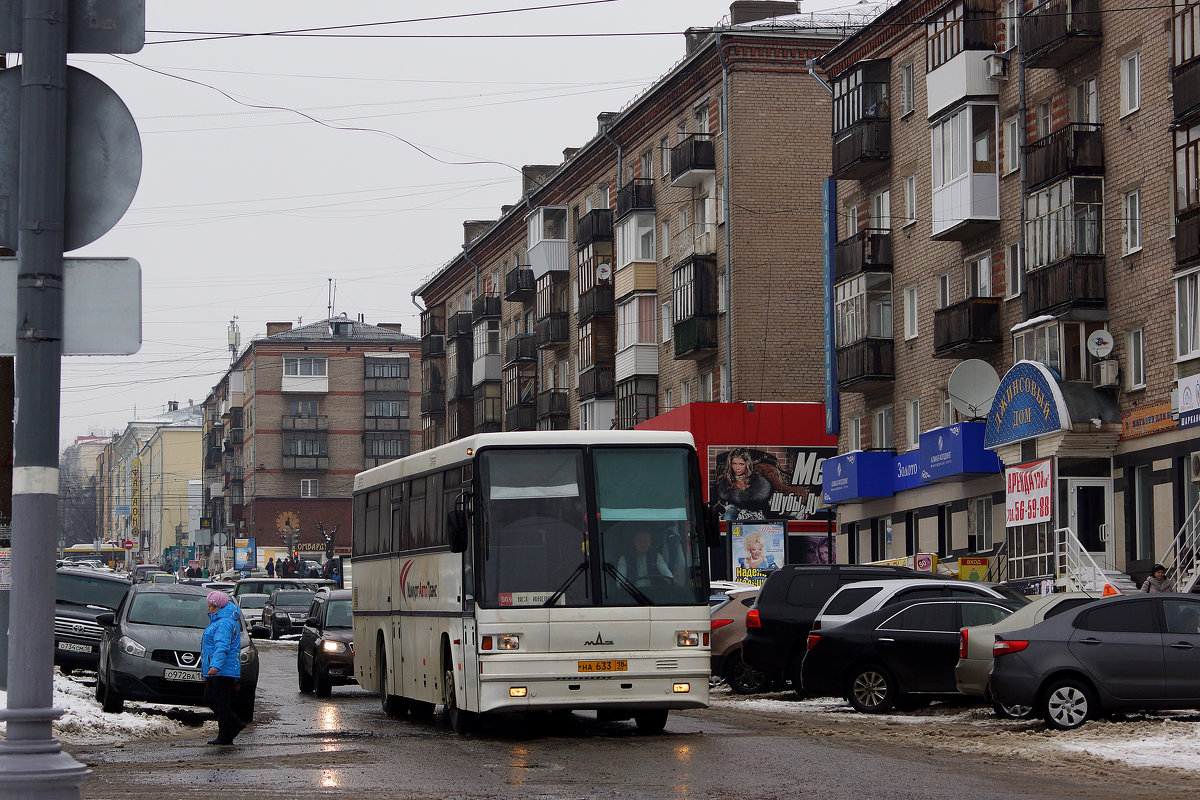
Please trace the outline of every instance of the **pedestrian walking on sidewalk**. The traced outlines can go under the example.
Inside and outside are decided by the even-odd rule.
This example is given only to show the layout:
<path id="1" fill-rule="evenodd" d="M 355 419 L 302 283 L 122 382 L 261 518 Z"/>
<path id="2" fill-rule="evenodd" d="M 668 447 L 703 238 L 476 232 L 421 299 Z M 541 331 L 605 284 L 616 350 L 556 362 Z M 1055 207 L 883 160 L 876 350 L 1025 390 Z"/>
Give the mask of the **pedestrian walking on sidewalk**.
<path id="1" fill-rule="evenodd" d="M 1150 575 L 1144 582 L 1141 588 L 1141 593 L 1166 593 L 1175 591 L 1170 581 L 1166 577 L 1166 568 L 1161 564 L 1155 564 Z"/>

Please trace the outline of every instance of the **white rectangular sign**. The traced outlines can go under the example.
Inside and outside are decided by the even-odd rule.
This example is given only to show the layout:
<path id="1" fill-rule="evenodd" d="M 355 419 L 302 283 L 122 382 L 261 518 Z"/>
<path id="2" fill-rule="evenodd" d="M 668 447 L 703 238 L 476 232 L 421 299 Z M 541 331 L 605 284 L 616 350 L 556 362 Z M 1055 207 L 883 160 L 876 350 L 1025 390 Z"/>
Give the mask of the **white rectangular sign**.
<path id="1" fill-rule="evenodd" d="M 132 258 L 65 258 L 63 280 L 63 355 L 130 355 L 139 351 L 141 344 L 140 264 Z M 0 258 L 0 355 L 15 355 L 17 318 L 18 258 Z"/>
<path id="2" fill-rule="evenodd" d="M 1011 527 L 1052 521 L 1053 513 L 1053 493 L 1052 466 L 1050 458 L 1020 465 L 1005 470 L 1006 493 L 1006 527 Z"/>

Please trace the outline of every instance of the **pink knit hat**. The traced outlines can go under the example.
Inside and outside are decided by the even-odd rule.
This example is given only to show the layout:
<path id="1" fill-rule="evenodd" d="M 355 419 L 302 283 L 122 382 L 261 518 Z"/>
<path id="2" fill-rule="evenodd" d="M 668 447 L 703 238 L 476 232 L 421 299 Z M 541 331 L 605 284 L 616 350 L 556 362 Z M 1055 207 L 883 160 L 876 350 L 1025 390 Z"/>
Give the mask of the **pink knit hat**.
<path id="1" fill-rule="evenodd" d="M 207 603 L 219 609 L 224 607 L 229 602 L 229 598 L 227 594 L 218 590 L 214 590 L 207 595 Z"/>

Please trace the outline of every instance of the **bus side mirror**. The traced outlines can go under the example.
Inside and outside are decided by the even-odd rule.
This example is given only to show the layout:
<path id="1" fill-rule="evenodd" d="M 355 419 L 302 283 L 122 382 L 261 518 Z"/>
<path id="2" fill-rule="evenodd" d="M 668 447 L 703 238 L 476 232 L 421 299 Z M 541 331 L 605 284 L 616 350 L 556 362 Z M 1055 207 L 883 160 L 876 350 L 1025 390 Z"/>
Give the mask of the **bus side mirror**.
<path id="1" fill-rule="evenodd" d="M 709 548 L 714 548 L 720 546 L 720 517 L 716 504 L 710 504 L 706 508 L 704 531 L 706 544 Z"/>
<path id="2" fill-rule="evenodd" d="M 465 511 L 458 509 L 448 512 L 447 527 L 451 552 L 456 553 L 466 552 L 468 540 L 468 523 Z"/>

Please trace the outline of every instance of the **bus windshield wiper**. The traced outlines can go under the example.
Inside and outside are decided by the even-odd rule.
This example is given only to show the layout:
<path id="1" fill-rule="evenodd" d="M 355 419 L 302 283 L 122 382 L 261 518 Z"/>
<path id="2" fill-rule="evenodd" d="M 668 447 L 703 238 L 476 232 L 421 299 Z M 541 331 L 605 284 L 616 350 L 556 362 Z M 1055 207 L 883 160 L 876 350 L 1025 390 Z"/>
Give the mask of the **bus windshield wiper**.
<path id="1" fill-rule="evenodd" d="M 581 574 L 586 571 L 589 563 L 585 560 L 573 570 L 573 571 L 552 595 L 543 603 L 543 607 L 549 607 L 554 605 L 562 596 L 569 587 L 577 578 Z"/>
<path id="2" fill-rule="evenodd" d="M 610 562 L 605 561 L 603 566 L 605 571 L 610 575 L 639 602 L 645 605 L 654 605 L 655 603 Z"/>

